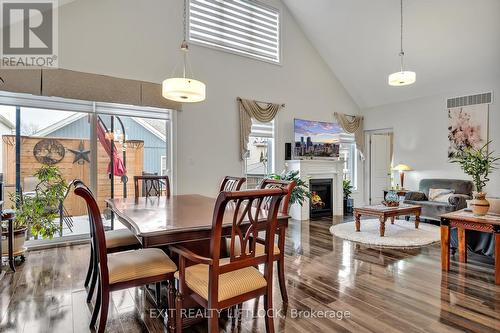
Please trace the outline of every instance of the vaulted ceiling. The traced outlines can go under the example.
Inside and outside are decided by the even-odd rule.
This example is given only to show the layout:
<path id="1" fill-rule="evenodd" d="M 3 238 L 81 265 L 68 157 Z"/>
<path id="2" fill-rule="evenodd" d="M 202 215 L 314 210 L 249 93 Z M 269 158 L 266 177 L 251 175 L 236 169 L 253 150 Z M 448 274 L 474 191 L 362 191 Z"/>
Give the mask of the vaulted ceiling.
<path id="1" fill-rule="evenodd" d="M 358 105 L 363 108 L 392 103 L 433 95 L 451 93 L 476 93 L 478 89 L 491 89 L 493 84 L 500 84 L 500 0 L 404 0 L 404 36 L 405 60 L 407 69 L 417 72 L 417 82 L 413 85 L 401 87 L 392 87 L 387 84 L 387 75 L 399 69 L 399 54 L 400 0 L 283 0 L 310 40 Z"/>

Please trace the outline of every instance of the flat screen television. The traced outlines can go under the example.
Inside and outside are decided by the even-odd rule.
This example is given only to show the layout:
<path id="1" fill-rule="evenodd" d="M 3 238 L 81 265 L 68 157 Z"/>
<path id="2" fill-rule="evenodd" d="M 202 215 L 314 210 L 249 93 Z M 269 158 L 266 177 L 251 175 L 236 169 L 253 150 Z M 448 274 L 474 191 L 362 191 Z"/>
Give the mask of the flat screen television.
<path id="1" fill-rule="evenodd" d="M 339 138 L 342 130 L 337 123 L 312 121 L 301 119 L 294 119 L 294 147 L 293 152 L 295 158 L 339 158 Z"/>

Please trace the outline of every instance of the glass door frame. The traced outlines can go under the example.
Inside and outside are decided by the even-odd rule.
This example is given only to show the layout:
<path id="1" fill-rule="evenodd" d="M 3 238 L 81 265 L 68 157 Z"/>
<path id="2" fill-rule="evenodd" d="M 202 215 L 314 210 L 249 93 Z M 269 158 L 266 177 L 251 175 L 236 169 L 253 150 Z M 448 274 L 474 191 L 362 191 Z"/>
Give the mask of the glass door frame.
<path id="1" fill-rule="evenodd" d="M 166 126 L 166 151 L 168 171 L 167 175 L 171 178 L 172 193 L 177 193 L 176 170 L 174 163 L 176 155 L 176 114 L 173 110 L 150 107 L 117 104 L 69 99 L 58 97 L 37 96 L 28 94 L 13 93 L 4 91 L 0 91 L 0 105 L 12 106 L 16 107 L 16 143 L 20 145 L 20 134 L 21 108 L 30 108 L 67 111 L 73 112 L 84 113 L 90 115 L 90 141 L 91 145 L 90 150 L 90 188 L 97 194 L 97 155 L 98 144 L 97 133 L 97 123 L 99 115 L 127 116 L 141 118 L 160 119 L 165 120 Z M 87 241 L 89 234 L 80 234 L 78 235 L 68 235 L 55 238 L 48 240 L 40 239 L 26 244 L 31 248 L 41 248 L 83 241 Z M 17 152 L 20 148 L 16 148 L 16 192 L 20 191 L 21 182 L 19 170 L 21 162 Z"/>

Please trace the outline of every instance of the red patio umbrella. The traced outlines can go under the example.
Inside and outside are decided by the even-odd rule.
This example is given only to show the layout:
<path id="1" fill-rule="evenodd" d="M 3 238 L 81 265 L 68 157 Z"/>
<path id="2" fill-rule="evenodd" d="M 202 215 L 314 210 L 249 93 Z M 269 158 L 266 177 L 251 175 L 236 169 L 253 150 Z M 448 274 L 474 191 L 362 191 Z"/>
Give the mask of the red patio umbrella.
<path id="1" fill-rule="evenodd" d="M 113 174 L 120 177 L 126 175 L 126 169 L 123 161 L 118 154 L 117 150 L 112 141 L 106 138 L 106 132 L 101 123 L 98 121 L 97 128 L 97 133 L 98 139 L 101 144 L 110 158 L 112 158 L 113 162 L 114 170 Z M 108 173 L 111 173 L 111 161 L 108 165 Z M 111 148 L 113 144 L 113 150 Z"/>

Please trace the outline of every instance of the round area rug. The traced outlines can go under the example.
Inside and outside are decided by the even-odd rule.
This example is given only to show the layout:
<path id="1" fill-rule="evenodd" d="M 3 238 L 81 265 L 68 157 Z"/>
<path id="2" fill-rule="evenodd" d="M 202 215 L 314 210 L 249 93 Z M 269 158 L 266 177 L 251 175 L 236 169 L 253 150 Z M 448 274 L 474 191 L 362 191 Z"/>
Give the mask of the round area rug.
<path id="1" fill-rule="evenodd" d="M 379 230 L 380 223 L 378 219 L 361 220 L 361 225 L 360 232 L 355 232 L 355 222 L 342 223 L 335 225 L 330 228 L 330 232 L 334 235 L 340 238 L 364 244 L 384 247 L 405 248 L 412 248 L 426 246 L 440 241 L 440 227 L 425 223 L 420 223 L 417 230 L 414 226 L 414 221 L 396 220 L 392 225 L 389 219 L 385 224 L 385 233 L 384 237 L 380 237 Z"/>

